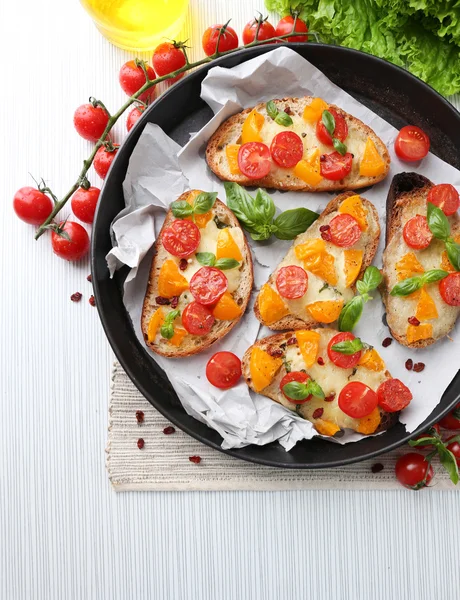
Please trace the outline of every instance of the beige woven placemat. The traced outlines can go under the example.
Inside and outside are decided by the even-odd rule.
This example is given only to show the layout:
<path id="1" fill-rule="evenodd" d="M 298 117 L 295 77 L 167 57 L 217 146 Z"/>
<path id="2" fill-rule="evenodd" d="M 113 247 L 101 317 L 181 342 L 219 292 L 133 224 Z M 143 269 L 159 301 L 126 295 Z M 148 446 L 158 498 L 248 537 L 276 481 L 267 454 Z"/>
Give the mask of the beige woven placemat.
<path id="1" fill-rule="evenodd" d="M 252 464 L 221 453 L 195 440 L 177 428 L 173 434 L 167 435 L 163 433 L 164 428 L 171 425 L 137 390 L 118 362 L 113 364 L 109 412 L 109 420 L 107 454 L 107 468 L 110 481 L 116 491 L 120 491 L 263 490 L 330 489 L 401 489 L 394 476 L 394 465 L 398 456 L 407 451 L 407 446 L 373 460 L 334 469 L 308 470 L 279 469 Z M 455 488 L 439 465 L 434 465 L 436 473 L 432 490 Z M 374 474 L 371 467 L 377 463 L 383 465 L 383 471 Z M 136 411 L 144 412 L 144 421 L 139 425 L 136 419 Z M 200 456 L 201 462 L 197 465 L 188 459 L 192 456 Z M 143 449 L 138 448 L 139 438 L 144 440 Z"/>

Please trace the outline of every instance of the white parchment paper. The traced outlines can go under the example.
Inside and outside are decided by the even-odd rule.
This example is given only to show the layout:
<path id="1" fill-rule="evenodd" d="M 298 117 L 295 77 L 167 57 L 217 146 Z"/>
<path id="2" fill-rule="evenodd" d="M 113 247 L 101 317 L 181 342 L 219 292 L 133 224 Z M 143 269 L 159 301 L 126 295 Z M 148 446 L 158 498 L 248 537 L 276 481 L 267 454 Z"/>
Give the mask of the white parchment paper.
<path id="1" fill-rule="evenodd" d="M 397 130 L 331 82 L 316 68 L 292 50 L 282 47 L 231 69 L 216 67 L 210 70 L 202 85 L 202 97 L 215 113 L 213 119 L 182 149 L 156 125 L 147 124 L 131 157 L 123 188 L 127 207 L 113 223 L 114 248 L 106 258 L 111 272 L 125 263 L 132 268 L 125 285 L 124 303 L 133 321 L 136 334 L 141 342 L 140 317 L 150 264 L 149 250 L 164 219 L 164 209 L 185 190 L 194 188 L 218 192 L 221 200 L 225 201 L 224 184 L 205 166 L 204 151 L 207 140 L 224 120 L 240 110 L 277 97 L 318 96 L 341 107 L 366 123 L 380 136 L 391 152 L 392 163 L 390 176 L 363 194 L 377 209 L 384 229 L 386 197 L 392 178 L 396 173 L 409 170 L 421 173 L 435 182 L 449 182 L 460 189 L 460 172 L 431 154 L 420 163 L 407 164 L 400 161 L 392 150 Z M 187 412 L 216 430 L 224 437 L 223 448 L 240 447 L 251 443 L 262 445 L 277 439 L 287 451 L 299 440 L 316 435 L 312 425 L 271 400 L 250 392 L 243 383 L 225 393 L 209 385 L 204 374 L 204 367 L 209 357 L 220 349 L 230 350 L 240 356 L 258 338 L 272 333 L 267 329 L 259 327 L 250 306 L 241 322 L 231 333 L 205 353 L 185 359 L 165 359 L 146 350 L 165 371 Z M 378 348 L 392 375 L 405 381 L 415 398 L 400 418 L 410 433 L 429 416 L 457 372 L 460 346 L 459 323 L 451 335 L 428 349 L 410 350 L 394 342 L 386 349 L 380 343 L 390 334 L 383 323 L 384 307 L 376 291 L 374 300 L 366 305 L 364 313 L 355 333 Z M 255 260 L 255 287 L 260 288 L 292 243 L 276 240 L 257 244 L 249 238 Z M 321 212 L 332 196 L 326 193 L 273 192 L 272 196 L 279 211 L 302 206 Z M 408 357 L 427 366 L 422 373 L 408 372 L 403 365 Z M 363 436 L 348 431 L 338 442 L 345 443 L 359 440 Z M 374 264 L 381 265 L 384 240 L 382 236 Z"/>

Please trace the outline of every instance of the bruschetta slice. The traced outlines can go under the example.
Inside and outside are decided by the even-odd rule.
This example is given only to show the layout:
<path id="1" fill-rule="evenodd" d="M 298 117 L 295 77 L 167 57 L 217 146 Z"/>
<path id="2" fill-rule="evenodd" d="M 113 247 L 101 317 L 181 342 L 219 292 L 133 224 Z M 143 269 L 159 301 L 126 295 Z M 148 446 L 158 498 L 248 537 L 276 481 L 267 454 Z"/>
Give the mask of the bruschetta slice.
<path id="1" fill-rule="evenodd" d="M 182 194 L 169 212 L 157 240 L 142 311 L 141 325 L 146 345 L 156 353 L 166 357 L 184 357 L 201 352 L 220 339 L 233 329 L 244 313 L 249 300 L 253 283 L 253 268 L 250 250 L 238 221 L 230 210 L 213 195 L 195 190 Z"/>
<path id="2" fill-rule="evenodd" d="M 206 153 L 206 160 L 211 170 L 222 180 L 234 182 L 244 186 L 256 186 L 286 190 L 315 192 L 353 190 L 372 185 L 384 179 L 389 172 L 390 156 L 383 141 L 364 123 L 336 106 L 327 104 L 322 98 L 305 97 L 281 99 L 259 104 L 251 109 L 247 109 L 227 119 L 217 130 L 208 142 Z"/>
<path id="3" fill-rule="evenodd" d="M 383 257 L 383 274 L 382 297 L 385 304 L 387 322 L 393 337 L 403 345 L 413 348 L 421 348 L 432 344 L 447 335 L 453 328 L 460 313 L 460 274 L 450 262 L 444 241 L 433 236 L 427 221 L 428 202 L 437 204 L 444 213 L 450 237 L 454 243 L 460 243 L 460 219 L 457 211 L 459 204 L 458 194 L 453 186 L 446 184 L 436 186 L 426 178 L 416 173 L 400 173 L 393 178 L 387 200 L 386 246 Z M 422 277 L 429 279 L 424 284 Z"/>
<path id="4" fill-rule="evenodd" d="M 275 330 L 314 328 L 321 324 L 336 323 L 343 307 L 354 295 L 354 284 L 372 262 L 379 243 L 380 228 L 377 210 L 369 201 L 353 192 L 346 192 L 330 201 L 320 216 L 306 232 L 297 237 L 287 254 L 261 289 L 257 297 L 254 309 L 257 317 L 261 323 Z"/>
<path id="5" fill-rule="evenodd" d="M 363 434 L 373 434 L 387 429 L 397 422 L 399 412 L 409 404 L 412 398 L 411 392 L 400 380 L 392 378 L 378 352 L 350 333 L 342 333 L 328 328 L 308 329 L 280 333 L 261 339 L 247 350 L 242 361 L 242 372 L 248 386 L 254 391 L 268 397 L 312 422 L 319 434 L 326 436 L 335 436 L 347 429 Z"/>

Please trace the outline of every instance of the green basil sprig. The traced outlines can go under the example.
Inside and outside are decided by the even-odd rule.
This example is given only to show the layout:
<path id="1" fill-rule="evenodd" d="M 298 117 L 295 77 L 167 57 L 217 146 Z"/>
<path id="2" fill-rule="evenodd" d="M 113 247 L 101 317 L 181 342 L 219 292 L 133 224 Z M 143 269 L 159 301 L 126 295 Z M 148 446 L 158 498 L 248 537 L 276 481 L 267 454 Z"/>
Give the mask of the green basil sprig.
<path id="1" fill-rule="evenodd" d="M 337 343 L 332 346 L 332 350 L 346 355 L 351 355 L 356 353 L 365 348 L 363 343 L 360 338 L 355 338 L 352 340 L 347 340 Z"/>
<path id="2" fill-rule="evenodd" d="M 390 293 L 393 296 L 407 296 L 420 289 L 426 284 L 437 282 L 446 277 L 449 273 L 441 269 L 433 269 L 427 271 L 420 276 L 416 276 L 402 280 L 394 286 Z"/>
<path id="3" fill-rule="evenodd" d="M 279 111 L 275 104 L 273 100 L 266 103 L 266 109 L 269 116 L 278 124 L 286 127 L 292 125 L 293 121 L 291 117 L 286 113 L 282 111 Z"/>
<path id="4" fill-rule="evenodd" d="M 460 271 L 460 244 L 457 244 L 454 239 L 450 236 L 451 230 L 450 224 L 447 217 L 441 209 L 428 201 L 427 208 L 427 218 L 428 226 L 434 237 L 444 242 L 448 258 L 450 262 L 456 271 Z"/>
<path id="5" fill-rule="evenodd" d="M 327 131 L 330 135 L 333 143 L 334 149 L 342 155 L 345 155 L 347 151 L 346 145 L 344 144 L 333 135 L 335 131 L 336 125 L 335 119 L 331 112 L 325 109 L 322 114 L 322 121 Z"/>
<path id="6" fill-rule="evenodd" d="M 173 323 L 176 318 L 181 314 L 180 311 L 176 309 L 169 312 L 165 318 L 164 322 L 160 330 L 160 333 L 163 338 L 170 339 L 174 336 L 174 327 Z"/>
<path id="7" fill-rule="evenodd" d="M 186 200 L 176 201 L 171 204 L 171 209 L 174 217 L 182 219 L 196 214 L 198 215 L 207 213 L 213 206 L 217 197 L 217 192 L 201 192 L 194 200 L 191 206 Z"/>
<path id="8" fill-rule="evenodd" d="M 291 399 L 296 400 L 303 400 L 311 395 L 312 395 L 321 399 L 325 399 L 325 395 L 321 387 L 318 383 L 311 379 L 306 383 L 304 383 L 293 381 L 283 386 L 283 393 Z"/>
<path id="9" fill-rule="evenodd" d="M 441 437 L 434 428 L 430 428 L 430 430 L 425 434 L 421 438 L 409 441 L 409 445 L 413 447 L 424 446 L 431 445 L 435 450 L 426 456 L 426 461 L 430 464 L 434 456 L 438 454 L 441 464 L 447 472 L 452 482 L 456 485 L 459 480 L 459 471 L 457 462 L 452 452 L 447 448 L 447 444 L 443 442 Z M 456 442 L 460 442 L 460 435 L 457 435 L 449 440 L 449 444 Z M 427 473 L 429 468 L 428 466 Z"/>
<path id="10" fill-rule="evenodd" d="M 235 259 L 231 258 L 226 258 L 216 259 L 216 255 L 212 253 L 208 252 L 200 252 L 196 254 L 196 259 L 201 265 L 206 266 L 215 267 L 221 270 L 227 270 L 235 268 L 239 266 L 239 262 Z"/>
<path id="11" fill-rule="evenodd" d="M 257 241 L 267 240 L 273 235 L 279 239 L 286 240 L 291 240 L 307 230 L 310 225 L 318 218 L 318 214 L 306 208 L 289 209 L 281 213 L 274 219 L 276 208 L 272 199 L 264 190 L 258 189 L 254 198 L 243 188 L 236 183 L 226 182 L 224 185 L 226 193 L 227 205 L 237 218 L 245 230 L 249 232 L 252 238 Z"/>
<path id="12" fill-rule="evenodd" d="M 338 323 L 339 331 L 348 332 L 354 328 L 358 322 L 362 314 L 365 303 L 372 299 L 369 293 L 377 288 L 384 279 L 378 268 L 374 266 L 368 266 L 362 279 L 357 282 L 356 285 L 359 295 L 354 296 L 351 300 L 344 305 L 339 316 Z"/>

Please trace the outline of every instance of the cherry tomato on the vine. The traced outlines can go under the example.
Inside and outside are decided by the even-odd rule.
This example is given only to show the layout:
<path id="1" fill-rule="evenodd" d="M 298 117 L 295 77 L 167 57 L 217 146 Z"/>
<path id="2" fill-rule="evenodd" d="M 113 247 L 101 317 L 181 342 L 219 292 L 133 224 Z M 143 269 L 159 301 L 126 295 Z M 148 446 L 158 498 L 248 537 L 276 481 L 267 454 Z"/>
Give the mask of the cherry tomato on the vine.
<path id="1" fill-rule="evenodd" d="M 126 122 L 127 131 L 129 132 L 142 115 L 145 109 L 143 106 L 135 106 L 129 113 Z"/>
<path id="2" fill-rule="evenodd" d="M 237 383 L 241 376 L 242 372 L 240 359 L 233 353 L 226 351 L 221 351 L 213 355 L 208 362 L 206 366 L 206 376 L 211 385 L 221 389 L 227 389 L 232 387 Z"/>
<path id="3" fill-rule="evenodd" d="M 433 425 L 427 430 L 421 434 L 414 438 L 414 440 L 417 440 L 428 437 L 432 437 L 435 435 L 440 435 L 440 424 L 436 423 Z M 420 449 L 431 447 L 431 444 L 425 444 L 421 445 L 418 445 L 417 448 Z"/>
<path id="4" fill-rule="evenodd" d="M 93 165 L 96 172 L 103 180 L 106 176 L 119 148 L 119 144 L 113 144 L 113 150 L 108 149 L 104 146 L 100 147 L 97 152 L 94 159 Z"/>
<path id="5" fill-rule="evenodd" d="M 131 96 L 137 92 L 146 82 L 145 74 L 141 66 L 136 65 L 136 60 L 131 60 L 122 65 L 119 74 L 119 79 L 120 85 L 124 92 L 129 96 Z M 140 100 L 147 103 L 154 99 L 155 94 L 154 85 L 139 96 Z M 152 80 L 156 77 L 154 69 L 144 62 L 149 79 Z"/>
<path id="6" fill-rule="evenodd" d="M 446 440 L 447 448 L 454 456 L 458 465 L 460 466 L 460 443 L 457 441 L 451 441 L 455 436 L 451 436 Z"/>
<path id="7" fill-rule="evenodd" d="M 28 186 L 19 189 L 14 195 L 13 204 L 13 208 L 17 216 L 23 221 L 29 224 L 36 225 L 41 225 L 49 216 L 53 209 L 53 204 L 51 200 L 47 195 L 35 188 Z"/>
<path id="8" fill-rule="evenodd" d="M 89 187 L 87 190 L 81 187 L 76 191 L 72 197 L 71 202 L 72 211 L 77 218 L 82 221 L 89 224 L 93 223 L 96 208 L 100 193 L 100 189 L 95 187 Z"/>
<path id="9" fill-rule="evenodd" d="M 294 17 L 290 15 L 285 17 L 280 20 L 276 27 L 275 34 L 276 36 L 280 36 L 285 35 L 289 33 L 308 33 L 308 28 L 305 22 L 297 17 L 295 28 L 294 30 Z M 308 41 L 308 35 L 299 35 L 297 36 L 288 37 L 279 41 L 294 42 L 304 42 Z"/>
<path id="10" fill-rule="evenodd" d="M 56 231 L 52 230 L 51 240 L 53 251 L 59 257 L 69 261 L 77 261 L 86 255 L 90 246 L 90 242 L 88 234 L 84 228 L 78 223 L 70 221 L 66 221 L 59 224 Z"/>
<path id="11" fill-rule="evenodd" d="M 213 55 L 217 49 L 217 42 L 219 38 L 219 32 L 221 32 L 220 37 L 218 51 L 223 52 L 238 48 L 238 37 L 236 31 L 227 25 L 215 25 L 205 30 L 202 40 L 202 46 L 204 51 L 207 56 Z"/>
<path id="12" fill-rule="evenodd" d="M 81 137 L 89 141 L 95 142 L 101 137 L 107 125 L 109 118 L 109 116 L 106 111 L 101 107 L 89 103 L 80 106 L 75 111 L 73 120 L 75 129 Z"/>
<path id="13" fill-rule="evenodd" d="M 428 154 L 430 146 L 430 140 L 427 134 L 420 128 L 416 126 L 405 126 L 399 132 L 395 142 L 395 151 L 398 157 L 403 160 L 409 162 L 415 162 L 421 160 Z"/>
<path id="14" fill-rule="evenodd" d="M 183 67 L 186 63 L 186 59 L 184 54 L 180 47 L 175 45 L 174 43 L 164 42 L 159 45 L 154 51 L 152 59 L 152 62 L 157 75 L 161 77 L 169 74 Z M 167 80 L 170 83 L 174 83 L 184 76 L 184 72 L 171 79 Z"/>
<path id="15" fill-rule="evenodd" d="M 396 477 L 403 486 L 410 489 L 417 490 L 428 485 L 431 481 L 433 477 L 433 468 L 425 459 L 423 455 L 412 452 L 400 457 L 396 463 L 395 468 Z"/>
<path id="16" fill-rule="evenodd" d="M 439 421 L 439 424 L 442 428 L 454 430 L 460 430 L 460 402 L 454 410 L 450 412 L 444 417 Z"/>
<path id="17" fill-rule="evenodd" d="M 257 40 L 261 41 L 275 37 L 276 37 L 275 29 L 271 23 L 269 23 L 267 19 L 260 18 L 258 19 L 254 19 L 248 22 L 244 28 L 242 37 L 244 45 L 246 45 L 254 41 L 257 33 Z M 259 27 L 258 33 L 257 31 L 258 25 Z"/>

